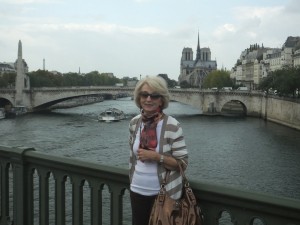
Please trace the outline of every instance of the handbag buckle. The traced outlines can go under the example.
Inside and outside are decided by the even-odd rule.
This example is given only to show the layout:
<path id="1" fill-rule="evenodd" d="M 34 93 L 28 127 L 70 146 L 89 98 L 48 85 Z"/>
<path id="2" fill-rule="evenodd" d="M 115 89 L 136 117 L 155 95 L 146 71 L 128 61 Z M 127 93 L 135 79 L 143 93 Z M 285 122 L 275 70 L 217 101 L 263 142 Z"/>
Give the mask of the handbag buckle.
<path id="1" fill-rule="evenodd" d="M 158 200 L 160 204 L 163 204 L 165 197 L 166 192 L 164 188 L 164 185 L 161 185 L 161 188 L 158 195 Z"/>
<path id="2" fill-rule="evenodd" d="M 196 205 L 197 203 L 196 199 L 191 188 L 186 188 L 186 195 L 188 199 L 188 200 L 192 205 Z"/>
<path id="3" fill-rule="evenodd" d="M 176 200 L 178 201 L 175 201 L 174 208 L 172 209 L 178 211 L 179 210 L 181 205 L 180 201 Z"/>

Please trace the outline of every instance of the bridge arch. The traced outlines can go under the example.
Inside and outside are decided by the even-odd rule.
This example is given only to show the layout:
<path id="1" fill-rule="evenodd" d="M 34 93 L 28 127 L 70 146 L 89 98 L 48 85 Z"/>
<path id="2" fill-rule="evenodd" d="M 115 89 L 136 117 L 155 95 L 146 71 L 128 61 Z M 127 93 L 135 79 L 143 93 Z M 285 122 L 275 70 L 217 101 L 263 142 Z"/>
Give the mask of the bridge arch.
<path id="1" fill-rule="evenodd" d="M 0 108 L 5 108 L 6 111 L 8 111 L 13 107 L 15 106 L 16 92 L 14 89 L 4 88 L 2 89 L 0 89 Z"/>
<path id="2" fill-rule="evenodd" d="M 0 108 L 5 108 L 14 106 L 13 105 L 13 100 L 10 100 L 6 98 L 0 97 Z"/>
<path id="3" fill-rule="evenodd" d="M 221 114 L 224 115 L 231 115 L 242 116 L 246 116 L 247 114 L 247 108 L 245 104 L 239 100 L 236 100 L 234 99 L 227 102 L 223 105 L 221 105 Z"/>
<path id="4" fill-rule="evenodd" d="M 200 113 L 207 114 L 222 114 L 222 109 L 225 110 L 224 106 L 227 107 L 233 103 L 241 108 L 242 115 L 248 116 L 252 116 L 261 117 L 263 109 L 262 105 L 263 94 L 260 92 L 251 91 L 253 92 L 228 91 L 217 91 L 207 90 L 187 89 L 183 90 L 183 89 L 176 90 L 172 89 L 174 90 L 170 90 L 171 98 L 173 100 L 187 104 L 199 109 Z"/>
<path id="5" fill-rule="evenodd" d="M 54 88 L 34 88 L 31 94 L 32 98 L 31 105 L 33 111 L 37 111 L 48 108 L 50 106 L 55 104 L 69 99 L 87 96 L 112 96 L 113 99 L 115 96 L 124 95 L 131 96 L 133 89 L 131 88 L 106 87 L 95 87 L 76 87 Z"/>
<path id="6" fill-rule="evenodd" d="M 262 113 L 262 95 L 261 93 L 249 92 L 228 92 L 224 91 L 226 92 L 221 92 L 221 96 L 216 99 L 217 103 L 218 102 L 217 106 L 220 107 L 216 109 L 217 112 L 221 112 L 225 110 L 227 106 L 232 106 L 232 108 L 234 112 L 234 107 L 238 108 L 239 107 L 242 109 L 245 116 L 258 116 L 260 117 Z"/>
<path id="7" fill-rule="evenodd" d="M 68 100 L 75 99 L 81 99 L 83 97 L 94 97 L 92 96 L 99 97 L 100 95 L 103 97 L 104 96 L 106 97 L 110 95 L 106 95 L 98 94 L 89 94 L 85 95 L 79 95 L 67 97 L 54 99 L 43 103 L 34 107 L 33 106 L 33 111 L 37 111 L 41 110 L 50 109 L 48 108 L 58 103 L 60 103 Z"/>

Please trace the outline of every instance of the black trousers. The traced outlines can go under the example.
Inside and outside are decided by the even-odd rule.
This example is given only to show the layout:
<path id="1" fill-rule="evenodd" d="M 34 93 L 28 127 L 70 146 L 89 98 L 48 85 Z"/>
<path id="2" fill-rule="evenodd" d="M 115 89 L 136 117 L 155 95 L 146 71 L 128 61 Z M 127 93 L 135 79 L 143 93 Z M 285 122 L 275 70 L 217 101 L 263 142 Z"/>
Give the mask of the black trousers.
<path id="1" fill-rule="evenodd" d="M 130 195 L 132 212 L 132 225 L 148 225 L 149 220 L 152 207 L 156 197 L 156 195 L 154 196 L 144 196 L 130 191 Z"/>

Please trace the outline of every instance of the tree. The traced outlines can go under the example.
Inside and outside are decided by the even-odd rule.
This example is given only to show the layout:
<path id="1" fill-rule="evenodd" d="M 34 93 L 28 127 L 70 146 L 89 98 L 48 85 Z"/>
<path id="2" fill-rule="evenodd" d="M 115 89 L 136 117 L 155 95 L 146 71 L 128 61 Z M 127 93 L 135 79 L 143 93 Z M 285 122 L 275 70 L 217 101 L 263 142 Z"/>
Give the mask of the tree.
<path id="1" fill-rule="evenodd" d="M 158 76 L 159 76 L 166 80 L 168 87 L 171 88 L 175 87 L 177 84 L 178 83 L 174 80 L 169 79 L 167 74 L 158 74 Z"/>
<path id="2" fill-rule="evenodd" d="M 4 88 L 11 87 L 15 86 L 16 73 L 14 72 L 6 72 L 2 74 L 0 74 L 0 87 L 6 87 Z"/>
<path id="3" fill-rule="evenodd" d="M 222 70 L 216 70 L 211 72 L 204 78 L 204 82 L 203 87 L 205 88 L 209 88 L 216 87 L 219 89 L 221 89 L 223 87 L 231 87 L 233 86 L 233 82 L 230 78 L 230 74 L 228 71 Z"/>
<path id="4" fill-rule="evenodd" d="M 51 72 L 42 70 L 40 70 L 33 72 L 29 73 L 32 88 L 33 87 L 44 87 L 77 86 L 98 86 L 107 85 L 111 86 L 121 82 L 121 80 L 109 74 L 105 73 L 100 74 L 98 71 L 93 71 L 89 73 L 88 73 L 83 76 L 77 73 L 67 73 L 63 74 L 57 73 L 55 74 Z"/>
<path id="5" fill-rule="evenodd" d="M 270 72 L 268 76 L 262 79 L 262 81 L 259 85 L 259 89 L 266 91 L 267 93 L 271 90 L 275 91 L 276 90 L 278 95 L 282 96 L 295 97 L 299 97 L 300 83 L 300 67 L 296 67 L 286 66 L 279 70 L 274 71 Z"/>
<path id="6" fill-rule="evenodd" d="M 258 89 L 265 91 L 268 93 L 270 89 L 273 89 L 274 87 L 274 78 L 275 80 L 274 76 L 275 77 L 274 73 L 270 72 L 268 76 L 263 78 L 260 83 L 258 87 Z"/>
<path id="7" fill-rule="evenodd" d="M 83 76 L 82 76 L 77 73 L 65 73 L 67 74 L 63 74 L 63 81 L 62 86 L 84 86 L 84 80 Z"/>
<path id="8" fill-rule="evenodd" d="M 32 72 L 28 73 L 28 75 L 30 78 L 30 83 L 32 87 L 51 87 L 62 86 L 63 80 L 62 75 L 60 74 L 55 74 L 46 70 L 39 70 Z"/>
<path id="9" fill-rule="evenodd" d="M 184 89 L 185 88 L 190 88 L 190 84 L 185 80 L 180 83 L 180 87 Z"/>

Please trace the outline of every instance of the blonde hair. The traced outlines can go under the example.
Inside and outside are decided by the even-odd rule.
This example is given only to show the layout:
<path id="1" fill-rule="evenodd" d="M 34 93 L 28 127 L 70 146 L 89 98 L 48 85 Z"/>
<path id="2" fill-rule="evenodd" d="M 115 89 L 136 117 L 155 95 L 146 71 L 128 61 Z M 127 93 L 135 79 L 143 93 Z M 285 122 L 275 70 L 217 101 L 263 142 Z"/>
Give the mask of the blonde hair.
<path id="1" fill-rule="evenodd" d="M 161 98 L 162 100 L 162 109 L 166 109 L 168 107 L 170 98 L 168 89 L 166 81 L 162 77 L 158 76 L 147 76 L 139 81 L 136 85 L 134 92 L 134 97 L 135 103 L 137 106 L 137 107 L 141 108 L 140 102 L 140 98 L 139 94 L 142 88 L 145 84 L 149 85 L 150 88 L 154 90 L 152 91 L 162 96 Z"/>

